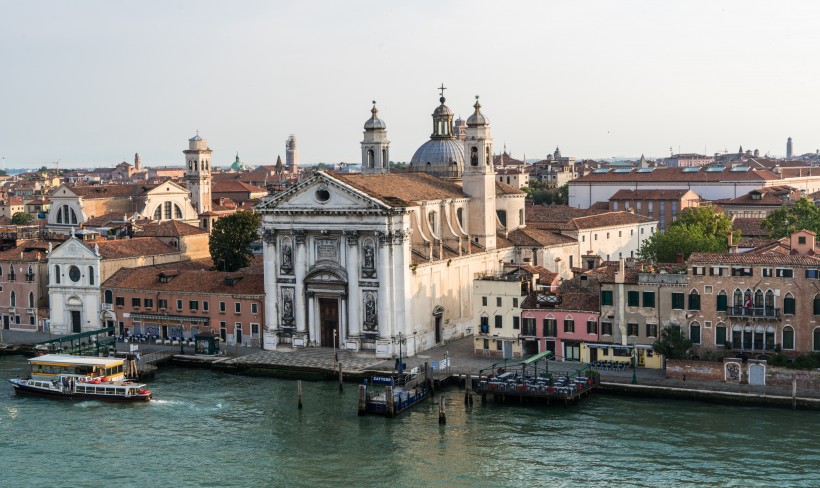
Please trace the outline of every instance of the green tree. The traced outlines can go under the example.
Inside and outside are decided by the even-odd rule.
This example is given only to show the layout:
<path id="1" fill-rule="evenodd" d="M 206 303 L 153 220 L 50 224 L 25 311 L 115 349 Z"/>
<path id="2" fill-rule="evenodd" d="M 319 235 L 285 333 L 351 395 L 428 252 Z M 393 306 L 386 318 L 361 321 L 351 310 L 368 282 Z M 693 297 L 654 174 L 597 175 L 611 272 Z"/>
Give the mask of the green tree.
<path id="1" fill-rule="evenodd" d="M 315 170 L 318 171 L 325 171 L 328 169 L 328 165 L 325 163 L 319 162 L 321 163 L 319 163 L 315 165 Z"/>
<path id="2" fill-rule="evenodd" d="M 661 330 L 660 336 L 652 345 L 653 349 L 656 353 L 664 355 L 666 359 L 684 359 L 692 346 L 692 342 L 684 336 L 682 328 L 679 324 L 674 323 L 670 323 Z"/>
<path id="3" fill-rule="evenodd" d="M 558 192 L 560 197 L 555 203 L 563 205 L 567 205 L 568 201 L 569 191 L 568 184 L 565 184 L 558 188 Z"/>
<path id="4" fill-rule="evenodd" d="M 692 252 L 726 252 L 728 243 L 727 239 L 731 231 L 735 243 L 740 237 L 740 232 L 732 229 L 731 220 L 722 213 L 709 206 L 684 209 L 678 220 L 674 221 L 665 232 L 657 232 L 645 240 L 641 246 L 639 255 L 642 260 L 657 262 L 675 262 L 679 253 L 686 260 Z"/>
<path id="5" fill-rule="evenodd" d="M 17 212 L 12 215 L 11 222 L 14 225 L 25 225 L 29 224 L 34 221 L 34 216 L 28 213 L 24 212 Z"/>
<path id="6" fill-rule="evenodd" d="M 783 205 L 777 210 L 773 212 L 762 221 L 761 227 L 769 232 L 770 237 L 777 239 L 788 236 L 794 232 L 806 229 L 816 233 L 820 232 L 820 209 L 811 201 L 807 197 L 802 197 L 792 205 Z"/>
<path id="7" fill-rule="evenodd" d="M 220 219 L 215 222 L 209 240 L 209 250 L 215 266 L 218 270 L 235 271 L 250 264 L 250 260 L 252 253 L 250 246 L 258 237 L 258 230 L 260 223 L 259 215 L 248 211 L 239 211 L 234 214 Z"/>

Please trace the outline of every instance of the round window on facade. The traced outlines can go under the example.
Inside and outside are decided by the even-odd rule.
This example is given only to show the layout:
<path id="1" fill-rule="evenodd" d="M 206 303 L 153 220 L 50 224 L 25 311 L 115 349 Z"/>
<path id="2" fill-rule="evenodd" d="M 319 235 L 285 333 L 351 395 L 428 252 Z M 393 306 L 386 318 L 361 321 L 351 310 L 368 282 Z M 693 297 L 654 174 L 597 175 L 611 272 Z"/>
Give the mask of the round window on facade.
<path id="1" fill-rule="evenodd" d="M 315 196 L 318 201 L 320 202 L 324 202 L 328 201 L 330 197 L 330 192 L 326 189 L 320 189 L 315 192 Z"/>
<path id="2" fill-rule="evenodd" d="M 80 269 L 76 266 L 71 266 L 69 269 L 69 277 L 73 282 L 77 282 L 79 281 L 81 277 L 81 273 Z"/>

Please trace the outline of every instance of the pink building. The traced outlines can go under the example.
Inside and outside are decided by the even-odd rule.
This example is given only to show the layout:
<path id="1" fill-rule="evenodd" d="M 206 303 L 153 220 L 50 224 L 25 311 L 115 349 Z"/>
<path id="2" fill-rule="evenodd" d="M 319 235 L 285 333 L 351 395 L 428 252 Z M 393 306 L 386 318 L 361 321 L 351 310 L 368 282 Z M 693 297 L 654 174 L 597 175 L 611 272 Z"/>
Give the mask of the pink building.
<path id="1" fill-rule="evenodd" d="M 580 361 L 581 357 L 581 343 L 598 342 L 599 338 L 600 308 L 599 299 L 597 293 L 577 292 L 552 293 L 539 291 L 529 294 L 522 304 L 522 331 L 521 336 L 524 355 L 547 351 L 553 352 L 558 360 Z"/>
<path id="2" fill-rule="evenodd" d="M 190 338 L 199 333 L 211 332 L 219 335 L 224 343 L 257 346 L 261 344 L 264 321 L 264 285 L 262 273 L 242 272 L 231 273 L 187 268 L 168 265 L 121 269 L 102 284 L 103 309 L 114 311 L 118 319 L 116 333 L 121 335 L 134 334 L 156 335 L 163 339 L 180 338 Z"/>

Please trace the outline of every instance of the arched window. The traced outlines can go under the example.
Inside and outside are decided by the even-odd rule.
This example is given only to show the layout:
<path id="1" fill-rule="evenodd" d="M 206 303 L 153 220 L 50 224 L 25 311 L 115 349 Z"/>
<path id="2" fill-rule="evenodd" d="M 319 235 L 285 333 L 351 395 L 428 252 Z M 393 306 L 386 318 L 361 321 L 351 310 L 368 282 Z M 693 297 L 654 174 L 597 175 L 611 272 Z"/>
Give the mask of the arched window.
<path id="1" fill-rule="evenodd" d="M 597 335 L 598 333 L 598 323 L 597 319 L 593 317 L 589 317 L 587 323 L 587 333 L 589 334 L 593 334 Z"/>
<path id="2" fill-rule="evenodd" d="M 63 217 L 62 208 L 59 208 L 57 214 L 57 223 L 63 223 Z"/>
<path id="3" fill-rule="evenodd" d="M 15 281 L 15 276 L 14 267 L 13 265 L 9 265 L 8 274 L 8 280 L 11 281 Z"/>
<path id="4" fill-rule="evenodd" d="M 820 295 L 815 295 L 813 301 L 813 314 L 816 315 L 820 315 Z"/>
<path id="5" fill-rule="evenodd" d="M 519 209 L 519 226 L 523 226 L 524 224 L 524 209 Z"/>
<path id="6" fill-rule="evenodd" d="M 472 146 L 470 150 L 470 162 L 471 166 L 477 166 L 478 164 L 478 151 L 476 146 Z"/>
<path id="7" fill-rule="evenodd" d="M 813 332 L 813 351 L 817 352 L 820 351 L 820 327 L 816 327 Z"/>
<path id="8" fill-rule="evenodd" d="M 733 306 L 736 307 L 744 307 L 743 295 L 742 291 L 739 288 L 734 291 L 733 296 Z"/>
<path id="9" fill-rule="evenodd" d="M 764 302 L 765 308 L 765 316 L 773 316 L 775 308 L 775 298 L 773 290 L 768 290 L 765 294 L 765 298 Z"/>
<path id="10" fill-rule="evenodd" d="M 89 281 L 89 285 L 94 285 L 95 283 L 95 276 L 94 269 L 93 265 L 88 267 Z"/>
<path id="11" fill-rule="evenodd" d="M 16 305 L 16 295 L 15 291 L 12 290 L 10 294 L 10 305 L 11 307 L 15 307 Z"/>
<path id="12" fill-rule="evenodd" d="M 796 308 L 796 300 L 791 293 L 787 293 L 783 300 L 783 314 L 789 314 L 794 315 Z"/>
<path id="13" fill-rule="evenodd" d="M 107 304 L 112 304 L 113 302 L 113 292 L 110 290 L 105 290 L 104 295 L 104 303 Z"/>
<path id="14" fill-rule="evenodd" d="M 784 326 L 782 333 L 782 349 L 787 350 L 794 350 L 795 340 L 794 329 L 790 326 Z"/>
<path id="15" fill-rule="evenodd" d="M 373 149 L 367 149 L 367 156 L 366 167 L 369 168 L 373 168 L 374 166 L 374 153 Z"/>
<path id="16" fill-rule="evenodd" d="M 688 310 L 701 310 L 700 300 L 700 296 L 696 289 L 691 289 L 688 299 Z"/>
<path id="17" fill-rule="evenodd" d="M 161 220 L 162 216 L 162 205 L 160 204 L 156 209 L 154 213 L 153 218 L 155 220 Z"/>
<path id="18" fill-rule="evenodd" d="M 726 343 L 727 335 L 726 337 L 727 331 L 726 324 L 722 322 L 717 322 L 715 329 L 715 345 L 720 346 L 724 346 Z"/>
<path id="19" fill-rule="evenodd" d="M 691 342 L 695 345 L 701 344 L 701 327 L 698 321 L 692 321 L 689 326 L 689 337 Z"/>
<path id="20" fill-rule="evenodd" d="M 756 309 L 760 309 L 764 308 L 764 296 L 763 292 L 759 289 L 755 291 L 754 298 L 754 308 Z"/>
<path id="21" fill-rule="evenodd" d="M 164 218 L 167 220 L 171 220 L 172 216 L 172 202 L 168 201 L 167 200 L 164 204 Z"/>
<path id="22" fill-rule="evenodd" d="M 60 266 L 58 265 L 56 266 L 55 267 L 55 282 L 56 284 L 60 284 L 61 282 L 60 270 Z"/>
<path id="23" fill-rule="evenodd" d="M 387 155 L 387 151 L 386 149 L 382 149 L 382 166 L 383 168 L 387 168 L 389 164 L 388 158 Z"/>
<path id="24" fill-rule="evenodd" d="M 428 213 L 428 220 L 430 228 L 432 233 L 435 234 L 437 229 L 436 224 L 436 220 L 437 216 L 435 211 L 432 211 Z"/>
<path id="25" fill-rule="evenodd" d="M 716 310 L 724 312 L 728 310 L 728 298 L 725 290 L 721 290 L 717 295 L 716 306 Z"/>
<path id="26" fill-rule="evenodd" d="M 504 210 L 497 210 L 497 216 L 501 224 L 501 225 L 506 227 L 507 222 L 507 218 L 506 211 Z"/>
<path id="27" fill-rule="evenodd" d="M 182 219 L 183 217 L 183 215 L 181 209 L 178 205 L 174 204 L 174 208 L 175 216 L 176 219 Z"/>
<path id="28" fill-rule="evenodd" d="M 29 292 L 28 299 L 28 308 L 34 308 L 34 297 L 33 292 Z"/>

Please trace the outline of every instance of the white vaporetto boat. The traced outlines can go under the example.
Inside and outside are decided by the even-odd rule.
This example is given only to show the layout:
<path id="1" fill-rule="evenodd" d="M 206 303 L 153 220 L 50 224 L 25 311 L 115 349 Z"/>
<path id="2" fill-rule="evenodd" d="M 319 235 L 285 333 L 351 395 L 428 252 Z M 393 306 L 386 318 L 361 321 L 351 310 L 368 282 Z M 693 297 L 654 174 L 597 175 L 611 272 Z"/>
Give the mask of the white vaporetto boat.
<path id="1" fill-rule="evenodd" d="M 21 394 L 73 400 L 97 400 L 119 402 L 143 402 L 151 400 L 152 395 L 145 385 L 125 378 L 126 358 L 104 358 L 51 354 L 30 359 L 31 377 L 27 379 L 14 378 L 10 380 L 17 394 Z"/>

